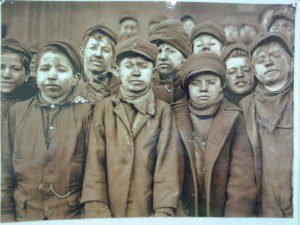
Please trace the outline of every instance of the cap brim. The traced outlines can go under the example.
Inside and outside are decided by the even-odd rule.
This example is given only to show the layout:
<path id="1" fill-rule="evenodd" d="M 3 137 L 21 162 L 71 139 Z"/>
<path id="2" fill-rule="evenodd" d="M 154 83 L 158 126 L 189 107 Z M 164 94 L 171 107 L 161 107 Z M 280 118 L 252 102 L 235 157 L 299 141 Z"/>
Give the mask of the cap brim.
<path id="1" fill-rule="evenodd" d="M 290 56 L 293 57 L 294 55 L 292 48 L 292 47 L 289 42 L 289 40 L 286 40 L 282 35 L 275 33 L 268 33 L 268 35 L 264 36 L 259 39 L 256 40 L 252 45 L 252 47 L 250 53 L 251 58 L 252 58 L 254 51 L 265 42 L 270 39 L 274 39 L 274 38 L 278 40 L 283 44 L 287 51 Z"/>

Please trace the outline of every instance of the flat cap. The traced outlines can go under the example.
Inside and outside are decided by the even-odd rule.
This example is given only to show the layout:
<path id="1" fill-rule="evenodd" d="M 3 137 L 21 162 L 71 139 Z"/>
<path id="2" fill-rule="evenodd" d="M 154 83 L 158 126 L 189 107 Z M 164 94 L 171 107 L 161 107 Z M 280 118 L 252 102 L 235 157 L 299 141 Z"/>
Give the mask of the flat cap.
<path id="1" fill-rule="evenodd" d="M 99 23 L 85 30 L 82 40 L 82 42 L 85 38 L 85 37 L 89 36 L 95 32 L 98 32 L 103 34 L 107 36 L 108 36 L 116 45 L 118 41 L 118 37 L 116 33 L 108 27 L 101 23 Z"/>
<path id="2" fill-rule="evenodd" d="M 238 44 L 232 44 L 224 48 L 223 49 L 221 54 L 221 58 L 223 59 L 224 62 L 227 58 L 229 58 L 232 52 L 237 50 L 245 52 L 250 59 L 250 57 L 249 48 L 245 45 L 241 43 L 236 43 Z"/>
<path id="3" fill-rule="evenodd" d="M 118 43 L 116 47 L 116 60 L 119 60 L 126 57 L 127 54 L 133 53 L 141 55 L 151 60 L 155 65 L 157 54 L 157 46 L 153 44 L 148 41 L 141 38 L 137 36 L 136 36 L 126 40 Z"/>
<path id="4" fill-rule="evenodd" d="M 219 76 L 221 80 L 222 86 L 225 82 L 226 70 L 226 65 L 223 61 L 221 57 L 215 54 L 211 53 L 201 53 L 203 54 L 192 55 L 187 58 L 182 65 L 182 69 L 180 70 L 179 74 L 181 81 L 182 87 L 186 87 L 186 83 L 189 78 L 193 75 L 198 74 L 200 74 L 204 72 L 211 72 Z"/>
<path id="5" fill-rule="evenodd" d="M 204 34 L 209 34 L 215 37 L 224 44 L 225 44 L 226 40 L 226 36 L 225 32 L 222 28 L 211 21 L 207 21 L 196 25 L 192 30 L 191 35 L 191 43 L 193 43 L 194 39 L 196 39 L 199 35 Z"/>
<path id="6" fill-rule="evenodd" d="M 288 7 L 284 7 L 286 8 L 279 8 L 274 11 L 269 18 L 267 24 L 267 30 L 269 31 L 270 28 L 274 23 L 277 19 L 285 19 L 290 21 L 295 24 L 295 13 L 293 9 L 294 8 Z"/>
<path id="7" fill-rule="evenodd" d="M 136 13 L 132 12 L 123 12 L 119 20 L 119 24 L 120 24 L 124 21 L 128 19 L 130 19 L 136 21 L 138 23 L 137 17 Z"/>
<path id="8" fill-rule="evenodd" d="M 9 37 L 1 39 L 1 49 L 3 50 L 14 51 L 18 53 L 23 55 L 29 63 L 31 61 L 32 57 L 30 50 L 30 48 L 24 44 L 20 42 L 16 39 L 12 37 Z"/>
<path id="9" fill-rule="evenodd" d="M 191 50 L 189 46 L 189 37 L 188 35 L 183 28 L 183 25 L 181 21 L 172 19 L 168 19 L 163 21 L 158 24 L 154 25 L 149 34 L 149 41 L 158 45 L 162 43 L 166 43 L 166 44 L 170 45 L 180 51 L 186 58 L 191 54 Z"/>
<path id="10" fill-rule="evenodd" d="M 56 51 L 65 55 L 70 61 L 76 73 L 81 74 L 83 70 L 83 66 L 82 63 L 81 58 L 75 47 L 70 43 L 66 41 L 50 41 L 40 46 L 40 47 L 37 53 L 37 55 L 36 66 L 37 66 L 39 59 L 42 56 L 40 55 L 48 51 Z"/>
<path id="11" fill-rule="evenodd" d="M 292 57 L 294 57 L 293 49 L 292 45 L 288 39 L 288 38 L 283 35 L 283 34 L 276 32 L 268 32 L 266 33 L 262 33 L 256 36 L 256 37 L 252 43 L 252 46 L 250 52 L 251 57 L 253 56 L 253 52 L 254 52 L 256 48 L 262 45 L 271 41 L 277 41 L 281 43 L 286 50 L 288 54 Z"/>

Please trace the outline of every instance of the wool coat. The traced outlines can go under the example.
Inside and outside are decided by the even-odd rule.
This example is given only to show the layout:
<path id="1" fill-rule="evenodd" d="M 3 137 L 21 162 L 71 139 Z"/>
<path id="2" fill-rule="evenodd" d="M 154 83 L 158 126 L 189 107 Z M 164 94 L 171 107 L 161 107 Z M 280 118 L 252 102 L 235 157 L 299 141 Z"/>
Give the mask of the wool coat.
<path id="1" fill-rule="evenodd" d="M 155 99 L 155 115 L 137 113 L 134 123 L 131 127 L 126 115 L 124 107 L 120 99 L 116 96 L 112 96 L 96 104 L 93 115 L 89 137 L 88 152 L 81 203 L 94 202 L 103 203 L 110 211 L 112 217 L 125 217 L 129 215 L 136 217 L 147 217 L 155 213 L 156 209 L 166 208 L 171 208 L 175 209 L 180 194 L 183 177 L 183 171 L 184 163 L 183 154 L 179 145 L 178 133 L 174 117 L 170 106 L 166 103 L 158 99 Z M 128 208 L 128 201 L 136 202 L 135 207 Z M 99 211 L 98 217 L 100 217 L 101 209 L 93 209 Z M 86 212 L 87 215 L 92 213 Z"/>
<path id="2" fill-rule="evenodd" d="M 206 215 L 215 217 L 227 215 L 230 216 L 248 216 L 252 214 L 256 193 L 256 187 L 254 183 L 254 166 L 253 153 L 246 133 L 244 120 L 239 108 L 233 104 L 223 99 L 212 122 L 206 145 L 207 154 L 205 159 L 204 170 L 206 209 Z M 172 105 L 174 112 L 178 129 L 179 130 L 181 143 L 184 149 L 185 159 L 185 172 L 181 200 L 187 216 L 199 216 L 200 206 L 197 182 L 195 151 L 193 141 L 193 133 L 190 114 L 188 107 L 188 100 L 185 98 Z"/>
<path id="3" fill-rule="evenodd" d="M 46 217 L 49 219 L 63 219 L 80 217 L 81 206 L 80 205 L 80 200 L 86 156 L 86 138 L 90 114 L 90 106 L 87 104 L 75 104 L 70 101 L 65 102 L 62 106 L 54 136 L 48 149 L 46 148 L 41 112 L 41 108 L 36 104 L 37 96 L 25 101 L 17 103 L 11 107 L 8 117 L 8 122 L 4 128 L 4 138 L 2 141 L 2 189 L 1 203 L 2 221 L 15 221 L 41 220 Z M 57 105 L 51 105 L 51 107 L 61 107 Z"/>

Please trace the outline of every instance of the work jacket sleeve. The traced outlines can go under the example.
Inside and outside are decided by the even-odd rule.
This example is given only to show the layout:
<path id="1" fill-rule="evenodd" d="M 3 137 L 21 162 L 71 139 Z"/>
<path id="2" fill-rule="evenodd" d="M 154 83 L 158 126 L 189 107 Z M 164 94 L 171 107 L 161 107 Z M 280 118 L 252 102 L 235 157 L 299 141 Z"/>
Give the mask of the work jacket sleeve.
<path id="1" fill-rule="evenodd" d="M 1 137 L 1 172 L 2 170 L 1 177 L 1 222 L 10 222 L 15 221 L 15 202 L 13 196 L 13 192 L 17 185 L 17 181 L 14 173 L 12 164 L 13 150 L 14 126 L 13 119 L 12 119 L 14 113 L 10 112 L 7 120 L 4 124 L 2 128 Z"/>
<path id="2" fill-rule="evenodd" d="M 84 211 L 84 217 L 109 217 L 110 215 L 108 207 L 107 179 L 106 174 L 106 164 L 105 141 L 105 136 L 103 118 L 103 113 L 102 109 L 103 107 L 100 103 L 95 106 L 94 111 L 92 118 L 89 132 L 88 145 L 88 149 L 86 165 L 84 178 L 82 195 L 81 199 L 81 203 L 86 204 Z"/>
<path id="3" fill-rule="evenodd" d="M 162 209 L 167 208 L 171 208 L 176 209 L 177 201 L 180 195 L 182 186 L 184 170 L 184 158 L 182 149 L 179 143 L 179 136 L 174 116 L 172 111 L 169 106 L 165 108 L 161 118 L 161 129 L 159 135 L 159 140 L 157 146 L 156 153 L 157 157 L 154 176 L 153 204 L 153 208 L 155 213 L 160 213 Z"/>
<path id="4" fill-rule="evenodd" d="M 257 191 L 255 181 L 254 158 L 253 152 L 246 132 L 246 128 L 245 121 L 241 113 L 235 123 L 236 129 L 234 134 L 231 155 L 230 175 L 227 187 L 227 191 L 228 197 L 226 204 L 225 212 L 225 216 L 230 217 L 250 217 L 255 216 L 254 212 L 256 200 Z"/>

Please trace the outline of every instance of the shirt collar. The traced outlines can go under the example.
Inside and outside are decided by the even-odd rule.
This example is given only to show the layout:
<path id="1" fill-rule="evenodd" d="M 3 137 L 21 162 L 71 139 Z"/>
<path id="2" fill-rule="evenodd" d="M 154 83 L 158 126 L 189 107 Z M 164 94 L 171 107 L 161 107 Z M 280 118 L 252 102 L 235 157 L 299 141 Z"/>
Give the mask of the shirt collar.
<path id="1" fill-rule="evenodd" d="M 73 102 L 72 95 L 70 94 L 62 101 L 58 103 L 54 104 L 48 102 L 44 99 L 42 97 L 40 93 L 40 91 L 36 96 L 34 102 L 34 104 L 38 107 L 49 107 L 54 108 L 56 106 L 62 106 L 66 104 L 69 104 Z"/>

